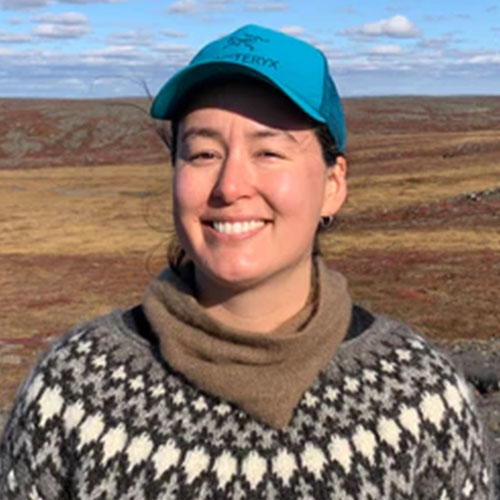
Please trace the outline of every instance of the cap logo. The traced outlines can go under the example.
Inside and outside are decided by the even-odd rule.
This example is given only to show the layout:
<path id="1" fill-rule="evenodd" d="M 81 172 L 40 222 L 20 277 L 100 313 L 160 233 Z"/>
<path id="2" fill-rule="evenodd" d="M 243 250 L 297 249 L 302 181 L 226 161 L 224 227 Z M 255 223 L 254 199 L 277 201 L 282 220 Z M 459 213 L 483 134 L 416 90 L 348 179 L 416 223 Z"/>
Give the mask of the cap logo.
<path id="1" fill-rule="evenodd" d="M 224 55 L 220 55 L 218 58 L 223 60 L 232 59 L 240 63 L 277 69 L 279 61 L 271 58 L 258 55 L 253 55 L 246 53 L 237 52 Z M 257 35 L 253 35 L 249 33 L 244 33 L 241 35 L 234 35 L 229 37 L 223 49 L 235 48 L 239 49 L 243 47 L 253 52 L 256 45 L 263 42 L 265 43 L 269 42 L 269 40 Z"/>
<path id="2" fill-rule="evenodd" d="M 256 35 L 248 34 L 250 33 L 245 33 L 244 36 L 232 36 L 228 38 L 226 46 L 223 48 L 232 47 L 239 47 L 243 46 L 247 48 L 252 51 L 255 49 L 254 45 L 258 42 L 268 42 L 268 40 Z"/>

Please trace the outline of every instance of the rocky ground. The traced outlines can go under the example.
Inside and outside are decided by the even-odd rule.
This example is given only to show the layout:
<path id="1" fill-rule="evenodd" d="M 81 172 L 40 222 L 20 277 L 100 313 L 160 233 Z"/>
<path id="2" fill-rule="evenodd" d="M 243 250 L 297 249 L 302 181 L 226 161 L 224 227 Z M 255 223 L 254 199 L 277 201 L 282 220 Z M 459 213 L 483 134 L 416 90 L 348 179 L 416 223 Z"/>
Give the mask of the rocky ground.
<path id="1" fill-rule="evenodd" d="M 489 433 L 492 454 L 500 478 L 500 339 L 499 337 L 479 342 L 468 341 L 455 343 L 447 346 L 440 346 L 448 352 L 454 361 L 463 371 L 470 384 L 474 387 L 480 410 Z"/>

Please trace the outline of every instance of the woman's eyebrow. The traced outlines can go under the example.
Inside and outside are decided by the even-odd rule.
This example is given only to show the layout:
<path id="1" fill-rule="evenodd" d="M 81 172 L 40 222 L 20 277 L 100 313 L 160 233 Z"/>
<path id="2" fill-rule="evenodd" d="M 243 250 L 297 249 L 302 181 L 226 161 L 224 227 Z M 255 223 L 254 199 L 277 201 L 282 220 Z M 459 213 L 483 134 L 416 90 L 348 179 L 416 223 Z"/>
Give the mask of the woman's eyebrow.
<path id="1" fill-rule="evenodd" d="M 199 137 L 212 138 L 222 142 L 222 136 L 217 130 L 207 127 L 198 127 L 194 126 L 189 128 L 181 135 L 181 142 L 185 142 L 188 139 L 192 137 Z"/>
<path id="2" fill-rule="evenodd" d="M 213 128 L 191 126 L 181 135 L 181 142 L 184 142 L 190 138 L 195 137 L 200 137 L 211 138 L 223 143 L 222 134 Z M 249 134 L 250 138 L 255 139 L 283 136 L 297 144 L 297 139 L 289 131 L 280 129 L 266 129 L 255 131 Z"/>
<path id="3" fill-rule="evenodd" d="M 284 135 L 288 139 L 296 143 L 298 142 L 294 135 L 286 130 L 280 129 L 267 129 L 263 130 L 259 130 L 251 133 L 250 136 L 258 139 L 263 138 L 280 136 Z"/>

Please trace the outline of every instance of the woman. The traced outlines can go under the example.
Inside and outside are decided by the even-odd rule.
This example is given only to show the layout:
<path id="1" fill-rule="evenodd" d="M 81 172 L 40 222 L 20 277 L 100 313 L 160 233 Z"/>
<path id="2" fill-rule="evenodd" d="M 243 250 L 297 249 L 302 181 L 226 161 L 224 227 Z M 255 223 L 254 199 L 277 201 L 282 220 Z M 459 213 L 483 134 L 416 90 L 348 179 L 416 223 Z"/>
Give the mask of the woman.
<path id="1" fill-rule="evenodd" d="M 153 103 L 152 116 L 172 120 L 174 177 L 174 220 L 181 248 L 165 271 L 148 287 L 141 306 L 101 318 L 72 332 L 50 350 L 24 385 L 3 437 L 0 479 L 2 498 L 181 499 L 232 498 L 426 499 L 491 498 L 490 464 L 484 447 L 483 433 L 469 389 L 450 361 L 404 325 L 353 307 L 342 275 L 329 270 L 315 252 L 315 232 L 339 210 L 346 197 L 345 129 L 341 104 L 322 53 L 302 41 L 256 26 L 247 26 L 205 47 L 185 69 L 168 81 Z"/>

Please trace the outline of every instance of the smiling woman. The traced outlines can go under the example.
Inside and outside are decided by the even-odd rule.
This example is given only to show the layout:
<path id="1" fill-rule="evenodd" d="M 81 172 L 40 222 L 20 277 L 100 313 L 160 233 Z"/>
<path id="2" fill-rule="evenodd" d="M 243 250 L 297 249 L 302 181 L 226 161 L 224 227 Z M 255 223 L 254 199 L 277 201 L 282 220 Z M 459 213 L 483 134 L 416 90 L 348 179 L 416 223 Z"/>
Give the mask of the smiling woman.
<path id="1" fill-rule="evenodd" d="M 405 324 L 372 314 L 352 303 L 344 277 L 329 268 L 315 252 L 315 238 L 321 221 L 337 214 L 346 198 L 345 124 L 341 104 L 324 55 L 306 42 L 257 26 L 247 26 L 203 48 L 190 64 L 167 82 L 152 104 L 152 117 L 173 121 L 173 204 L 176 233 L 182 250 L 146 290 L 142 304 L 130 310 L 113 312 L 69 333 L 46 354 L 22 388 L 1 443 L 0 484 L 1 498 L 60 498 L 208 499 L 221 498 L 438 499 L 487 499 L 492 497 L 491 465 L 471 390 L 449 360 Z"/>
<path id="2" fill-rule="evenodd" d="M 320 217 L 335 214 L 346 197 L 345 162 L 339 158 L 335 165 L 327 167 L 310 119 L 281 94 L 264 84 L 226 82 L 217 84 L 195 97 L 179 122 L 174 181 L 174 218 L 181 245 L 193 261 L 199 298 L 202 303 L 211 303 L 210 312 L 220 320 L 231 321 L 234 301 L 244 301 L 246 296 L 255 297 L 251 315 L 234 316 L 233 327 L 270 332 L 303 307 L 308 297 L 311 279 L 311 259 L 314 237 Z M 234 294 L 236 287 L 241 291 L 231 302 L 215 298 Z"/>

